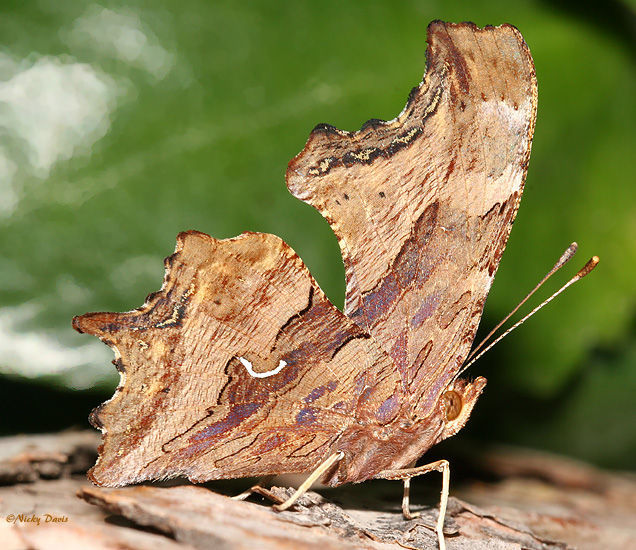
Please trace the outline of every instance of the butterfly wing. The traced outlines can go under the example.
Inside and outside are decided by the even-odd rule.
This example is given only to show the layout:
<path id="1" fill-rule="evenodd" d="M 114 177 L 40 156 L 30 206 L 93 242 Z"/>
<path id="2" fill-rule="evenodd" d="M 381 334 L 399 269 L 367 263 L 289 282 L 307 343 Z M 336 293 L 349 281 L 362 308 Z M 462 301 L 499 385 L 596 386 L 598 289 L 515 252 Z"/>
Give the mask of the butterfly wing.
<path id="1" fill-rule="evenodd" d="M 537 88 L 531 55 L 519 32 L 510 25 L 480 29 L 469 23 L 454 25 L 435 21 L 428 28 L 427 72 L 421 85 L 413 90 L 401 115 L 389 122 L 371 120 L 353 134 L 322 124 L 313 130 L 303 151 L 288 164 L 287 183 L 292 194 L 317 208 L 330 223 L 339 241 L 346 269 L 346 314 L 373 337 L 390 354 L 400 371 L 404 389 L 421 415 L 429 415 L 443 390 L 461 366 L 472 343 L 485 302 L 517 210 L 525 178 L 535 120 Z"/>
<path id="2" fill-rule="evenodd" d="M 166 276 L 162 290 L 149 296 L 142 308 L 126 313 L 90 313 L 74 319 L 75 329 L 96 335 L 114 349 L 123 381 L 113 397 L 93 412 L 90 420 L 105 433 L 98 461 L 88 476 L 97 484 L 112 486 L 184 475 L 195 481 L 275 473 L 308 471 L 332 451 L 330 446 L 353 422 L 388 422 L 385 403 L 394 394 L 399 395 L 400 377 L 387 354 L 367 334 L 329 303 L 303 263 L 288 245 L 274 235 L 247 233 L 233 239 L 217 240 L 198 232 L 180 233 L 175 254 L 166 260 Z"/>

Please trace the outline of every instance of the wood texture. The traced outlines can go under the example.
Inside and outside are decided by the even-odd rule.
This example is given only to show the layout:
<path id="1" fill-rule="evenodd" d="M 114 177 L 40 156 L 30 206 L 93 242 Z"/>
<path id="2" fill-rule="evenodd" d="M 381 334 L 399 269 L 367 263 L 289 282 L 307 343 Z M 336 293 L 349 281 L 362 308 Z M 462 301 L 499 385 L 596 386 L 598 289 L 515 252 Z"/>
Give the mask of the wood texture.
<path id="1" fill-rule="evenodd" d="M 71 474 L 69 470 L 60 470 L 58 479 L 41 479 L 23 484 L 17 481 L 0 486 L 0 546 L 3 550 L 146 549 L 152 550 L 233 549 L 306 549 L 357 548 L 395 550 L 403 548 L 434 549 L 437 543 L 431 527 L 436 520 L 436 509 L 419 505 L 423 519 L 404 522 L 398 505 L 399 487 L 394 483 L 379 481 L 306 495 L 295 510 L 277 514 L 268 503 L 238 502 L 204 487 L 181 486 L 104 489 L 93 487 L 83 475 Z M 451 498 L 445 530 L 448 550 L 501 549 L 561 549 L 636 548 L 636 478 L 632 475 L 605 472 L 570 459 L 523 449 L 496 449 L 470 454 L 471 475 L 453 485 L 456 498 Z M 53 452 L 67 464 L 81 462 L 88 439 L 97 444 L 96 434 L 85 432 L 71 436 L 82 445 L 68 445 L 69 434 L 20 438 L 30 448 Z M 26 460 L 11 438 L 0 438 L 0 468 Z M 436 480 L 415 482 L 416 502 L 436 502 Z M 231 494 L 245 489 L 245 481 L 215 482 L 214 488 Z M 10 515 L 41 518 L 40 524 L 21 520 L 9 521 Z M 46 514 L 68 521 L 46 522 Z M 279 495 L 287 495 L 290 490 L 278 488 Z"/>
<path id="2" fill-rule="evenodd" d="M 34 482 L 39 479 L 53 479 L 74 474 L 85 472 L 95 460 L 96 448 L 99 438 L 97 434 L 85 431 L 69 431 L 56 434 L 20 435 L 2 438 L 2 444 L 0 448 L 0 485 L 10 485 L 16 483 Z"/>

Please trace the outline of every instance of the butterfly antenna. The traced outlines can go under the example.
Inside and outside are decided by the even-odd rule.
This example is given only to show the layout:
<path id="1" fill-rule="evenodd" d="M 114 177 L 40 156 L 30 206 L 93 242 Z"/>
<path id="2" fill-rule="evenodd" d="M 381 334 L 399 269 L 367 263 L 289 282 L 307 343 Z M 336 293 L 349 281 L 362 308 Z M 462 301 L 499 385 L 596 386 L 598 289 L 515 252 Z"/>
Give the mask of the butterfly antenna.
<path id="1" fill-rule="evenodd" d="M 541 280 L 505 318 L 496 325 L 480 343 L 480 344 L 473 349 L 467 359 L 469 362 L 477 353 L 489 340 L 498 329 L 523 306 L 528 299 L 555 273 L 569 261 L 575 254 L 578 248 L 578 244 L 574 242 L 572 242 L 552 268 Z"/>
<path id="2" fill-rule="evenodd" d="M 564 265 L 575 254 L 577 247 L 576 243 L 572 243 L 564 253 L 556 264 L 531 292 L 514 309 L 503 321 L 498 324 L 469 356 L 465 365 L 458 374 L 457 377 L 468 368 L 495 345 L 511 332 L 521 325 L 542 308 L 573 284 L 587 275 L 595 268 L 599 261 L 598 256 L 594 256 L 564 285 L 501 335 L 497 338 L 478 354 L 476 353 L 500 326 L 524 304 L 548 278 Z"/>

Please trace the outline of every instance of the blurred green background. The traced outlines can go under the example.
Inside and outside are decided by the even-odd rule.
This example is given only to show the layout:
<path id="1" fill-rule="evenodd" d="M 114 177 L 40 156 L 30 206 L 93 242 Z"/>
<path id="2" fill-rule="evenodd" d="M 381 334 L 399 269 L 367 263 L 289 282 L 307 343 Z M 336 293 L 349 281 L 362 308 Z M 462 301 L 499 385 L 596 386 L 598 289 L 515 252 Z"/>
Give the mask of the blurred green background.
<path id="1" fill-rule="evenodd" d="M 335 237 L 317 212 L 290 196 L 283 181 L 287 162 L 301 150 L 312 127 L 322 121 L 353 131 L 369 118 L 391 119 L 401 111 L 410 88 L 420 82 L 425 64 L 425 29 L 430 20 L 473 21 L 479 25 L 509 22 L 520 28 L 534 56 L 539 84 L 539 113 L 525 196 L 481 324 L 484 332 L 502 318 L 549 268 L 572 240 L 580 242 L 579 265 L 594 253 L 602 257 L 598 270 L 522 327 L 472 368 L 471 375 L 484 374 L 490 382 L 459 442 L 493 440 L 555 450 L 611 467 L 633 468 L 636 451 L 636 280 L 635 103 L 636 93 L 634 0 L 596 3 L 532 1 L 359 1 L 238 2 L 201 0 L 93 3 L 78 0 L 2 1 L 0 21 L 0 365 L 1 432 L 42 431 L 86 425 L 89 410 L 111 394 L 117 380 L 110 350 L 95 339 L 74 333 L 69 324 L 73 315 L 99 310 L 114 311 L 136 308 L 163 280 L 162 258 L 172 253 L 177 232 L 195 228 L 222 239 L 249 230 L 271 232 L 283 237 L 302 257 L 328 295 L 341 308 L 344 290 L 343 269 Z"/>

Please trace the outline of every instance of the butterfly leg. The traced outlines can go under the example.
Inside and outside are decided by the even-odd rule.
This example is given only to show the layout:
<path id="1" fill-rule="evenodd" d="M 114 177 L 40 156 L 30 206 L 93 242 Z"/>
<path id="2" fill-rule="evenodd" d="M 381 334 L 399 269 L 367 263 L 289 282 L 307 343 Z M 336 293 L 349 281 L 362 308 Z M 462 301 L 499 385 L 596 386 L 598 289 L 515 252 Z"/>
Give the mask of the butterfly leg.
<path id="1" fill-rule="evenodd" d="M 406 519 L 412 519 L 420 515 L 411 513 L 409 507 L 410 482 L 411 478 L 428 473 L 432 471 L 438 471 L 442 473 L 442 486 L 438 519 L 436 526 L 436 531 L 438 538 L 440 550 L 445 550 L 445 544 L 443 532 L 443 528 L 448 499 L 449 494 L 450 474 L 449 464 L 447 460 L 440 460 L 435 462 L 417 467 L 398 470 L 385 470 L 374 476 L 378 478 L 404 481 L 404 493 L 402 503 L 402 508 L 403 514 Z"/>
<path id="2" fill-rule="evenodd" d="M 278 511 L 284 511 L 293 505 L 297 499 L 310 489 L 314 482 L 321 478 L 324 473 L 330 469 L 332 465 L 339 461 L 344 457 L 344 453 L 341 450 L 332 454 L 315 469 L 295 492 L 292 496 L 287 499 L 284 503 L 275 505 L 274 508 Z"/>
<path id="3" fill-rule="evenodd" d="M 404 518 L 408 520 L 414 519 L 420 515 L 420 512 L 411 513 L 410 508 L 410 478 L 403 480 L 404 484 L 404 489 L 402 503 L 402 510 Z"/>
<path id="4" fill-rule="evenodd" d="M 277 504 L 281 504 L 285 501 L 279 497 L 269 490 L 261 486 L 262 480 L 255 485 L 251 487 L 245 491 L 230 498 L 234 500 L 246 500 L 249 496 L 253 494 L 257 494 L 262 496 Z"/>

